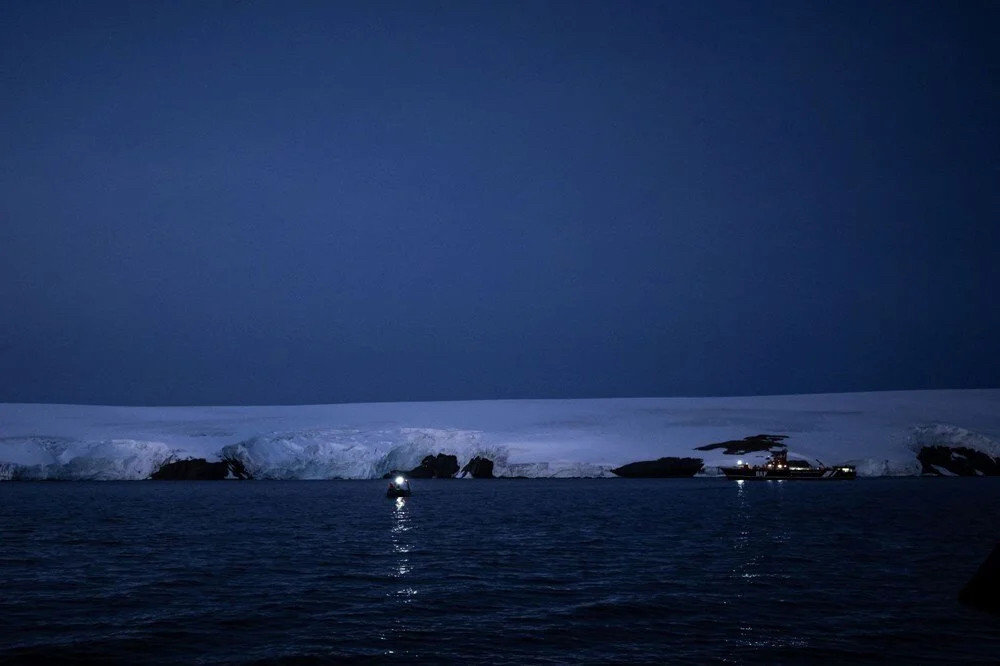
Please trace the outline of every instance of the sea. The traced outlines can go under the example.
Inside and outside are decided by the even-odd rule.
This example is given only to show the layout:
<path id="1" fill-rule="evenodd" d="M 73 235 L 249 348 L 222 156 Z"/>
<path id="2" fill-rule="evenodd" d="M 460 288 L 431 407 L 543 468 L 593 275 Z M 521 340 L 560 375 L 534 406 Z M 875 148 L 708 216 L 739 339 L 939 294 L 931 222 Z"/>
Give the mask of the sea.
<path id="1" fill-rule="evenodd" d="M 816 482 L 735 482 L 712 478 L 684 479 L 416 480 L 410 499 L 387 499 L 384 481 L 70 482 L 0 483 L 0 662 L 215 663 L 667 663 L 1000 664 L 1000 617 L 962 607 L 956 595 L 1000 539 L 1000 478 L 925 478 Z"/>

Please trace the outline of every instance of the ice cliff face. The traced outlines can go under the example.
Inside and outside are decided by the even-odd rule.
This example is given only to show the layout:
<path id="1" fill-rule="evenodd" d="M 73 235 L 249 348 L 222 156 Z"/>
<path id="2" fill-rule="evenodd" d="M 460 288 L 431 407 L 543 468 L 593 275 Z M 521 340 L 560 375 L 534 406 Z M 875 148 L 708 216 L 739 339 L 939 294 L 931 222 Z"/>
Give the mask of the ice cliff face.
<path id="1" fill-rule="evenodd" d="M 418 465 L 424 456 L 442 453 L 457 455 L 460 460 L 479 454 L 487 448 L 481 443 L 482 433 L 476 431 L 421 428 L 397 428 L 366 431 L 355 429 L 321 429 L 256 436 L 235 444 L 224 446 L 219 453 L 222 457 L 241 461 L 255 479 L 356 479 L 377 478 L 394 469 L 410 469 Z"/>
<path id="2" fill-rule="evenodd" d="M 26 438 L 16 443 L 22 450 L 30 451 L 34 449 L 41 461 L 33 464 L 0 463 L 0 480 L 137 480 L 146 479 L 163 464 L 171 459 L 172 454 L 169 448 L 161 442 L 124 439 L 101 441 L 77 441 L 62 439 Z"/>
<path id="3" fill-rule="evenodd" d="M 492 401 L 443 403 L 409 403 L 276 407 L 139 408 L 0 404 L 0 479 L 144 480 L 166 462 L 188 458 L 236 459 L 257 479 L 377 478 L 394 469 L 412 469 L 427 455 L 454 454 L 462 467 L 476 455 L 491 459 L 497 476 L 550 477 L 611 476 L 610 469 L 631 462 L 668 456 L 704 458 L 706 475 L 735 460 L 717 451 L 694 451 L 697 446 L 766 432 L 788 434 L 789 456 L 829 464 L 855 464 L 860 476 L 917 475 L 923 470 L 916 456 L 924 446 L 959 446 L 997 457 L 1000 451 L 1000 391 L 928 391 L 700 399 L 645 398 L 609 400 Z"/>

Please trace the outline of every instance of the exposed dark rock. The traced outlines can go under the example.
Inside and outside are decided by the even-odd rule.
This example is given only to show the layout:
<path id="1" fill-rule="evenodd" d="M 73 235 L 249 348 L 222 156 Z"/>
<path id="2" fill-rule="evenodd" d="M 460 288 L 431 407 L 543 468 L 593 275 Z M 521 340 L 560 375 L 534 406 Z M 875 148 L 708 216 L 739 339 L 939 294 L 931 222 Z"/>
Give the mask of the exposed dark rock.
<path id="1" fill-rule="evenodd" d="M 416 478 L 452 478 L 459 470 L 458 460 L 456 455 L 448 455 L 440 453 L 435 456 L 428 455 L 424 458 L 419 466 L 410 471 L 410 475 Z"/>
<path id="2" fill-rule="evenodd" d="M 958 476 L 1000 476 L 1000 461 L 982 452 L 964 447 L 934 446 L 923 446 L 918 454 L 918 460 L 922 463 L 922 473 L 941 476 L 945 475 L 938 467 Z"/>
<path id="3" fill-rule="evenodd" d="M 780 442 L 789 437 L 786 435 L 780 435 L 758 434 L 759 435 L 750 436 L 740 440 L 732 440 L 695 447 L 698 450 L 707 451 L 721 448 L 725 449 L 724 454 L 729 455 L 740 455 L 752 452 L 761 451 L 766 451 L 776 446 L 786 446 Z"/>
<path id="4" fill-rule="evenodd" d="M 492 460 L 484 457 L 476 456 L 469 461 L 461 470 L 461 476 L 464 477 L 468 474 L 477 479 L 482 478 L 490 479 L 495 478 L 493 474 L 494 464 Z"/>
<path id="5" fill-rule="evenodd" d="M 457 456 L 440 453 L 435 456 L 431 455 L 426 456 L 418 466 L 409 471 L 393 470 L 383 475 L 384 480 L 398 475 L 402 475 L 417 479 L 442 478 L 453 478 L 459 469 Z"/>
<path id="6" fill-rule="evenodd" d="M 702 469 L 703 459 L 686 457 L 682 458 L 676 457 L 664 457 L 653 461 L 640 461 L 627 464 L 611 470 L 616 475 L 628 478 L 657 478 L 690 477 Z"/>
<path id="7" fill-rule="evenodd" d="M 242 459 L 233 454 L 228 454 L 224 453 L 220 456 L 222 461 L 230 465 L 230 471 L 232 476 L 240 480 L 250 480 L 255 479 L 253 475 L 246 467 Z"/>
<path id="8" fill-rule="evenodd" d="M 253 479 L 246 469 L 241 461 L 234 459 L 227 459 L 217 462 L 209 462 L 204 459 L 185 459 L 166 463 L 149 477 L 154 480 L 210 480 L 239 479 Z"/>
<path id="9" fill-rule="evenodd" d="M 959 597 L 960 602 L 973 608 L 995 614 L 1000 614 L 1000 544 L 997 544 L 991 553 L 981 565 L 976 573 L 960 592 Z"/>

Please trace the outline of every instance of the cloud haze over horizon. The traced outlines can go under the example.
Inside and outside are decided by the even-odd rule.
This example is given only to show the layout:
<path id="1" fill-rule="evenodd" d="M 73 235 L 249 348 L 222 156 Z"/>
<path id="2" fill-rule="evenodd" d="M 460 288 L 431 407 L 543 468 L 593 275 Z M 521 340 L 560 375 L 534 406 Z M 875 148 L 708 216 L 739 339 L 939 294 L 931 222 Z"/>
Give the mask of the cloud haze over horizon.
<path id="1" fill-rule="evenodd" d="M 135 404 L 270 404 L 543 397 L 726 395 L 1000 386 L 1000 130 L 999 6 L 995 3 L 441 3 L 14 3 L 0 6 L 0 401 Z"/>

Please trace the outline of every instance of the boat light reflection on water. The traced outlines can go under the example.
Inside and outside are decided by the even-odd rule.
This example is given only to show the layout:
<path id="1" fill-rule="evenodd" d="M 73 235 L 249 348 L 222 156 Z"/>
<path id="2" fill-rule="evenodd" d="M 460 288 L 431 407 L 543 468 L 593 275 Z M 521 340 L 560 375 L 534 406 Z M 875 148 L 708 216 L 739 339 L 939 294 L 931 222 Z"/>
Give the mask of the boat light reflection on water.
<path id="1" fill-rule="evenodd" d="M 400 579 L 408 575 L 412 569 L 409 556 L 412 546 L 408 533 L 413 529 L 411 513 L 405 497 L 396 497 L 392 509 L 392 525 L 390 531 L 390 540 L 393 552 L 397 557 L 393 564 L 391 577 Z M 406 604 L 410 601 L 409 597 L 416 595 L 418 590 L 408 586 L 404 586 L 392 592 L 389 596 L 403 597 Z"/>
<path id="2" fill-rule="evenodd" d="M 413 602 L 419 590 L 414 586 L 411 561 L 411 552 L 414 548 L 413 533 L 415 526 L 412 514 L 412 506 L 408 506 L 408 498 L 396 497 L 391 505 L 391 514 L 389 538 L 391 549 L 388 577 L 389 584 L 385 594 L 390 603 L 401 604 L 400 609 Z M 388 657 L 396 658 L 397 654 L 407 654 L 411 648 L 407 646 L 406 637 L 410 631 L 407 612 L 394 613 L 381 632 L 379 638 L 384 641 L 383 654 Z M 397 483 L 404 481 L 403 477 L 398 477 Z"/>

